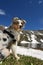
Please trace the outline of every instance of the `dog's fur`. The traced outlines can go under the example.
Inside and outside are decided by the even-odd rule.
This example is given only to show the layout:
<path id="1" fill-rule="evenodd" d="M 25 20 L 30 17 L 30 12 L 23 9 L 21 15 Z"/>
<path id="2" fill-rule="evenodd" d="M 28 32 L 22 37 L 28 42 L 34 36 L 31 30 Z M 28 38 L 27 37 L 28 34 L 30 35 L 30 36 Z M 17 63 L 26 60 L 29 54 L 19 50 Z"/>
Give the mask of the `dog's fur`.
<path id="1" fill-rule="evenodd" d="M 10 47 L 10 49 L 11 49 L 12 53 L 14 55 L 17 60 L 21 57 L 19 57 L 17 56 L 16 49 L 17 49 L 17 45 L 20 39 L 20 31 L 21 31 L 21 29 L 24 25 L 25 24 L 25 20 L 23 20 L 17 17 L 13 18 L 12 21 L 13 22 L 12 25 L 5 30 L 4 30 L 4 33 L 3 32 L 0 32 L 1 36 L 0 36 L 0 39 L 3 39 L 4 38 L 4 41 L 2 40 L 0 41 L 0 56 L 2 60 L 3 57 L 5 58 L 10 55 L 10 53 L 8 47 Z M 19 26 L 16 29 L 14 25 L 16 24 L 16 26 Z M 10 36 L 13 35 L 14 37 Z M 6 42 L 5 39 L 7 39 Z M 3 45 L 3 43 L 5 44 Z M 1 38 L 1 37 L 3 37 Z M 4 37 L 5 37 L 5 38 Z M 2 57 L 1 57 L 2 56 Z"/>

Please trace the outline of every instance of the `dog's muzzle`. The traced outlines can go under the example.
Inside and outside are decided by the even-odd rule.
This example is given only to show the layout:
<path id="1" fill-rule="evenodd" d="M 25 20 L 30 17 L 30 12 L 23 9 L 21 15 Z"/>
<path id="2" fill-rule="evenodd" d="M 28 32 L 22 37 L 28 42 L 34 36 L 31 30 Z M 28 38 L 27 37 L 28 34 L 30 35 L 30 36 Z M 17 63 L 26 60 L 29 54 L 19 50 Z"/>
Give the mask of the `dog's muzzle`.
<path id="1" fill-rule="evenodd" d="M 22 27 L 23 26 L 20 26 L 20 30 Z"/>

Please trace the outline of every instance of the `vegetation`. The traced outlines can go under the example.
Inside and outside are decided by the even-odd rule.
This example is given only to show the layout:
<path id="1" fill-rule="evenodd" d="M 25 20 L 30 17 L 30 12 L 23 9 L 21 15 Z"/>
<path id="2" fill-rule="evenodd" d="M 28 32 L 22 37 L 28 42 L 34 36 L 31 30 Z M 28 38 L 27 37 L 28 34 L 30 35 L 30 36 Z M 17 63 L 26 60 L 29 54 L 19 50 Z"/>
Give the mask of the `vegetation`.
<path id="1" fill-rule="evenodd" d="M 43 61 L 32 57 L 24 56 L 20 56 L 21 58 L 18 62 L 11 54 L 9 57 L 1 62 L 0 61 L 0 65 L 43 65 Z"/>

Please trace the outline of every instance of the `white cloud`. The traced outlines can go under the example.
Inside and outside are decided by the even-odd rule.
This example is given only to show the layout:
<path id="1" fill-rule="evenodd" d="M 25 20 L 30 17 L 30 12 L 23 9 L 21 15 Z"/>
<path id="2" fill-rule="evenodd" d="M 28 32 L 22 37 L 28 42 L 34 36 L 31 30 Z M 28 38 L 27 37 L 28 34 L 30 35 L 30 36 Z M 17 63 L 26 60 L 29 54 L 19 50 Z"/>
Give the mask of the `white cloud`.
<path id="1" fill-rule="evenodd" d="M 1 9 L 0 10 L 0 15 L 6 15 L 5 11 Z"/>
<path id="2" fill-rule="evenodd" d="M 42 4 L 43 2 L 43 1 L 39 0 L 38 3 L 38 4 Z"/>

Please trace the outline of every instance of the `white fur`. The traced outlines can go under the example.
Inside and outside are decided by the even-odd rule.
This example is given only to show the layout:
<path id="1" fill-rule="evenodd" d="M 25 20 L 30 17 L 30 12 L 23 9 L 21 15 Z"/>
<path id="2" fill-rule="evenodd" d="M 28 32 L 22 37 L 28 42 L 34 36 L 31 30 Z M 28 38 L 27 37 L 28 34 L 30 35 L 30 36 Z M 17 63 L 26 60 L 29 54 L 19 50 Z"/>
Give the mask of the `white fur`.
<path id="1" fill-rule="evenodd" d="M 8 55 L 10 55 L 10 51 L 6 48 L 9 43 L 11 40 L 10 36 L 8 39 L 7 36 L 8 36 L 8 34 L 4 34 L 2 31 L 0 31 L 0 38 L 1 40 L 0 40 L 0 50 L 1 50 L 1 52 L 6 58 Z M 16 38 L 16 42 L 14 42 L 14 44 L 11 45 L 10 49 L 11 49 L 12 53 L 15 57 L 17 60 L 20 59 L 20 57 L 18 57 L 16 52 L 18 42 L 20 40 L 20 33 L 18 33 L 18 31 L 16 31 L 14 35 L 15 35 L 15 38 Z M 22 26 L 22 23 L 23 21 L 22 20 L 18 20 L 19 23 L 19 26 Z M 3 37 L 7 39 L 6 41 L 3 41 Z M 20 32 L 20 31 L 19 31 Z M 12 43 L 12 42 L 11 43 Z M 2 49 L 2 50 L 1 49 Z"/>
<path id="2" fill-rule="evenodd" d="M 19 24 L 19 25 L 23 25 L 21 23 L 23 22 L 20 20 L 18 20 Z"/>
<path id="3" fill-rule="evenodd" d="M 17 31 L 14 33 L 16 38 L 16 41 L 13 45 L 12 43 L 11 49 L 13 54 L 18 61 L 20 58 L 20 56 L 19 58 L 16 52 L 18 42 L 20 39 L 20 30 L 18 34 L 18 31 Z M 22 26 L 23 21 L 22 20 L 18 20 L 19 24 L 19 26 Z"/>
<path id="4" fill-rule="evenodd" d="M 0 52 L 4 57 L 5 58 L 10 55 L 10 53 L 8 49 L 6 48 L 9 42 L 10 42 L 10 38 L 7 38 L 8 35 L 3 33 L 4 32 L 0 31 Z M 6 40 L 5 42 L 3 39 L 4 37 Z"/>

